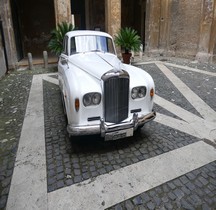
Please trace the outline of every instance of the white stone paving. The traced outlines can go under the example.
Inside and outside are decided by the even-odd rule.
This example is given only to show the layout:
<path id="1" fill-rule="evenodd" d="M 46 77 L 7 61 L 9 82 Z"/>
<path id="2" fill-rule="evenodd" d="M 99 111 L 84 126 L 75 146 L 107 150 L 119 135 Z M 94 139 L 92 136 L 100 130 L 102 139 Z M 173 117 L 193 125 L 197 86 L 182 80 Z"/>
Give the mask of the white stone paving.
<path id="1" fill-rule="evenodd" d="M 43 97 L 43 91 L 42 80 L 44 79 L 55 84 L 58 84 L 57 80 L 48 76 L 53 74 L 45 75 L 37 75 L 33 77 L 27 108 L 20 139 L 10 191 L 7 204 L 7 209 L 23 209 L 51 209 L 103 209 L 118 203 L 182 175 L 216 160 L 216 149 L 209 145 L 201 141 L 137 163 L 97 177 L 47 194 L 46 164 L 45 149 L 44 122 Z M 161 114 L 158 114 L 155 120 L 160 123 L 169 126 L 200 138 L 206 138 L 212 141 L 215 141 L 215 134 L 216 126 L 215 119 L 216 113 L 165 66 L 160 62 L 154 62 L 187 99 L 200 113 L 205 118 L 203 119 L 158 96 L 155 97 L 155 102 L 181 118 L 182 120 L 175 119 Z M 199 73 L 204 73 L 196 69 Z M 204 128 L 200 133 L 200 128 Z M 191 68 L 189 70 L 195 70 Z"/>
<path id="2" fill-rule="evenodd" d="M 202 70 L 195 68 L 193 68 L 186 66 L 179 65 L 171 63 L 164 63 L 165 65 L 175 67 L 180 70 L 182 69 L 190 71 L 199 73 L 204 74 L 211 76 L 215 76 L 216 78 L 216 73 Z"/>
<path id="3" fill-rule="evenodd" d="M 43 92 L 43 79 L 50 78 L 46 75 L 38 75 L 33 77 L 32 84 L 30 92 L 26 111 L 24 120 L 16 158 L 15 165 L 10 188 L 10 191 L 7 203 L 7 210 L 23 210 L 38 209 L 43 210 L 47 209 L 47 179 L 46 164 L 45 147 L 44 124 Z"/>

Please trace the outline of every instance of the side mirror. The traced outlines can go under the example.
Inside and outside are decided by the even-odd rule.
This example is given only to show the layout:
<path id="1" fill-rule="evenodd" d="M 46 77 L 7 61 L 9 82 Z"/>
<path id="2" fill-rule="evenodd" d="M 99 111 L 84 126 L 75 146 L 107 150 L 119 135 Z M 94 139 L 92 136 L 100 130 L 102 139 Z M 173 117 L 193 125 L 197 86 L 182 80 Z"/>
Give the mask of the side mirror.
<path id="1" fill-rule="evenodd" d="M 68 59 L 67 59 L 63 57 L 61 57 L 60 60 L 61 64 L 64 65 L 68 65 Z"/>

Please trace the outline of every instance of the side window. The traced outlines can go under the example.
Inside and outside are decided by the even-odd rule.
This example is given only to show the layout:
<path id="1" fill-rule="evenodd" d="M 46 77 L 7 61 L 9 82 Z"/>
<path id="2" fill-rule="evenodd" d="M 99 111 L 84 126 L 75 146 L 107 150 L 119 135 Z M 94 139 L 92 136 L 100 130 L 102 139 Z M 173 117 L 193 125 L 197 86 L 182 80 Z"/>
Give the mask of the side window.
<path id="1" fill-rule="evenodd" d="M 71 40 L 71 45 L 70 49 L 71 47 L 70 51 L 70 55 L 77 53 L 76 52 L 76 46 L 75 41 L 75 37 L 72 37 Z"/>
<path id="2" fill-rule="evenodd" d="M 112 39 L 108 38 L 107 40 L 108 52 L 115 54 L 115 52 Z"/>
<path id="3" fill-rule="evenodd" d="M 97 37 L 98 41 L 97 42 L 99 45 L 97 48 L 105 52 L 109 52 L 108 51 L 106 39 L 106 37 L 100 36 Z"/>
<path id="4" fill-rule="evenodd" d="M 65 36 L 63 43 L 63 53 L 67 55 L 68 55 L 68 36 Z"/>

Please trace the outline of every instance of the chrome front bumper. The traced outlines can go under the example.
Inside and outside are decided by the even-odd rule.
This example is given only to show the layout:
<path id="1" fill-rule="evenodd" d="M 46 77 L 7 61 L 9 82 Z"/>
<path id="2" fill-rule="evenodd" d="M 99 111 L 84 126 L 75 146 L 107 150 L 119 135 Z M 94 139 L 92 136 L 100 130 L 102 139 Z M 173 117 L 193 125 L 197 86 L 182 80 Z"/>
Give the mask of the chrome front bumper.
<path id="1" fill-rule="evenodd" d="M 140 117 L 138 117 L 138 114 L 134 113 L 132 118 L 130 118 L 118 124 L 108 123 L 103 121 L 105 120 L 101 119 L 100 121 L 100 124 L 95 125 L 79 126 L 72 126 L 68 125 L 67 128 L 68 133 L 72 136 L 91 135 L 97 134 L 101 134 L 101 137 L 104 137 L 106 133 L 108 133 L 126 129 L 133 128 L 134 131 L 140 126 L 152 120 L 156 117 L 156 113 L 157 112 L 153 111 L 152 112 L 146 115 L 144 115 Z"/>

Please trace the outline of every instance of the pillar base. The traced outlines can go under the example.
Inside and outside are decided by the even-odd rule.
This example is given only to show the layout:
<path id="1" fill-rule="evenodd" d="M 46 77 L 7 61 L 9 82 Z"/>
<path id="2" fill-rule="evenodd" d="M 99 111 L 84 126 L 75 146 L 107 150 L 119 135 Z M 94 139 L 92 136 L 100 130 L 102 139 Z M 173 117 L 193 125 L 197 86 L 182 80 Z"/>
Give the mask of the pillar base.
<path id="1" fill-rule="evenodd" d="M 152 56 L 159 57 L 164 55 L 164 50 L 158 49 L 149 49 L 151 50 L 146 50 L 146 53 L 149 55 L 147 56 Z"/>
<path id="2" fill-rule="evenodd" d="M 212 54 L 207 53 L 203 52 L 198 52 L 196 56 L 196 60 L 201 63 L 205 63 L 212 62 Z"/>

